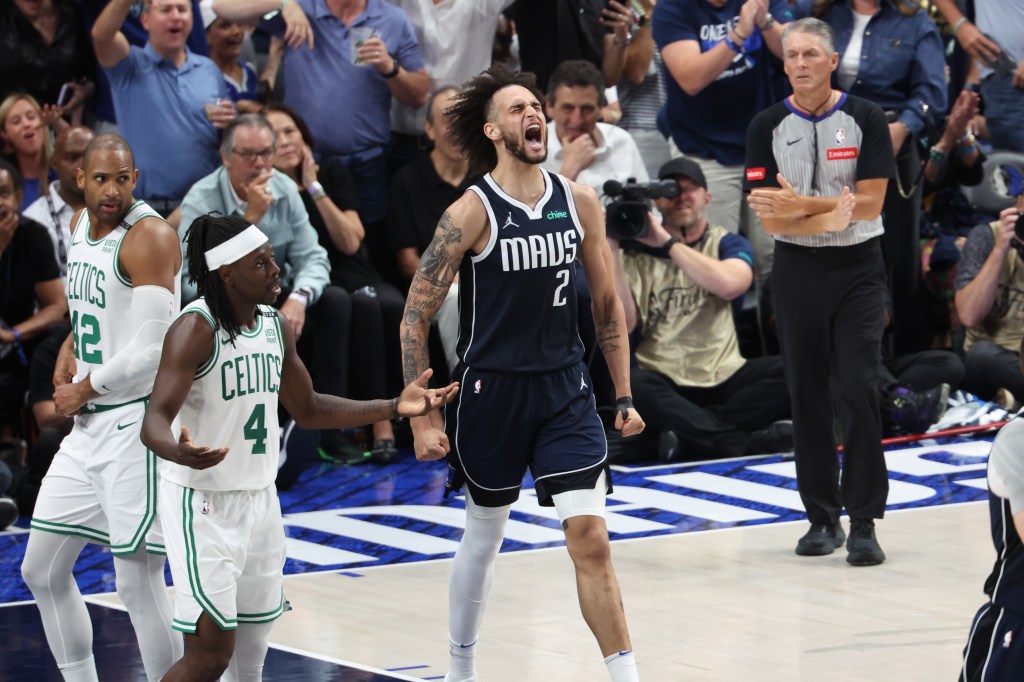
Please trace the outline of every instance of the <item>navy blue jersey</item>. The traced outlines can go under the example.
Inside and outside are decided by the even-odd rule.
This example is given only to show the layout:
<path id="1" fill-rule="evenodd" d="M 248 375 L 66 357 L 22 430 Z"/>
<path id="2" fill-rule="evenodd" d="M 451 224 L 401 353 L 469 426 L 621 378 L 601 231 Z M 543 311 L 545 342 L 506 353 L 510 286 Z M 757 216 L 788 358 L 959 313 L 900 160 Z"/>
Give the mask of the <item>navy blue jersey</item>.
<path id="1" fill-rule="evenodd" d="M 992 534 L 997 556 L 993 570 L 986 581 L 984 591 L 995 604 L 1020 615 L 1024 615 L 1024 548 L 1015 527 L 1009 501 L 990 494 L 989 506 L 990 510 Z"/>
<path id="2" fill-rule="evenodd" d="M 481 254 L 466 254 L 460 269 L 460 333 L 457 350 L 462 365 L 485 371 L 535 373 L 553 371 L 576 365 L 583 359 L 583 345 L 578 332 L 576 284 L 579 251 L 584 234 L 567 180 L 543 170 L 546 190 L 534 209 L 506 194 L 488 174 L 466 190 L 476 193 L 486 208 L 490 225 L 489 241 Z"/>

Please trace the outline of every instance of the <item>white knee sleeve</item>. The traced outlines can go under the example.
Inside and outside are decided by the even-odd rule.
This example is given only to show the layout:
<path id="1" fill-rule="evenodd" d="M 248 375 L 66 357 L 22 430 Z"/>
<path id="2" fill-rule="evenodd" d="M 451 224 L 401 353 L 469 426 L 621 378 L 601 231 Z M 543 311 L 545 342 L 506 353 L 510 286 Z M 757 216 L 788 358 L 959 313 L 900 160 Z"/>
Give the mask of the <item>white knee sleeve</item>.
<path id="1" fill-rule="evenodd" d="M 221 682 L 260 682 L 269 645 L 269 636 L 274 623 L 243 623 L 237 628 L 234 652 L 228 667 L 221 678 Z"/>
<path id="2" fill-rule="evenodd" d="M 183 654 L 182 636 L 171 628 L 173 616 L 164 579 L 164 559 L 162 555 L 149 554 L 142 550 L 134 554 L 115 557 L 114 562 L 118 595 L 126 606 L 135 631 L 148 680 L 159 680 L 164 674 Z"/>
<path id="3" fill-rule="evenodd" d="M 560 522 L 564 523 L 568 518 L 586 515 L 604 518 L 606 502 L 606 472 L 602 472 L 599 477 L 594 488 L 569 491 L 553 495 L 552 499 Z"/>

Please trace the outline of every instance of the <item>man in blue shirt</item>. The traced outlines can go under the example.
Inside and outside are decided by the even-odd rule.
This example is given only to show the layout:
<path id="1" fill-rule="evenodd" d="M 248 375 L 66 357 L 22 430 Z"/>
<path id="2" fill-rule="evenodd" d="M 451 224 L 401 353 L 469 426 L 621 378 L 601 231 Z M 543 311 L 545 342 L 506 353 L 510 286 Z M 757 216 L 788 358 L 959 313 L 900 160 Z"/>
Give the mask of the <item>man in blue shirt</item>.
<path id="1" fill-rule="evenodd" d="M 401 9 L 381 0 L 295 0 L 309 18 L 315 40 L 311 50 L 303 46 L 286 48 L 283 69 L 286 86 L 285 102 L 305 118 L 316 144 L 316 151 L 322 158 L 338 157 L 352 173 L 359 198 L 360 217 L 366 229 L 366 242 L 374 266 L 387 278 L 395 272 L 395 256 L 388 243 L 385 225 L 389 182 L 386 148 L 390 139 L 390 112 L 393 98 L 403 104 L 417 108 L 425 105 L 430 85 L 411 21 Z M 237 21 L 251 20 L 280 8 L 280 0 L 215 0 L 213 7 L 219 17 Z M 362 30 L 370 30 L 371 38 L 360 37 Z M 284 25 L 276 25 L 280 34 Z"/>
<path id="2" fill-rule="evenodd" d="M 193 54 L 185 44 L 194 23 L 189 0 L 146 0 L 140 18 L 150 37 L 144 49 L 130 45 L 121 28 L 133 5 L 132 0 L 113 0 L 98 17 L 92 32 L 97 58 L 111 80 L 115 108 L 122 133 L 135 152 L 140 173 L 136 194 L 164 215 L 172 213 L 191 184 L 217 167 L 218 128 L 223 128 L 235 115 L 220 70 L 209 58 Z M 215 98 L 224 100 L 220 106 L 207 110 L 207 105 Z"/>
<path id="3" fill-rule="evenodd" d="M 777 100 L 769 59 L 771 53 L 781 58 L 781 26 L 789 17 L 786 0 L 663 0 L 655 6 L 652 22 L 654 39 L 665 63 L 667 102 L 659 117 L 659 129 L 672 139 L 679 152 L 699 163 L 715 201 L 708 208 L 710 222 L 745 234 L 753 245 L 758 284 L 763 284 L 771 270 L 773 245 L 756 216 L 743 202 L 743 172 L 746 130 L 754 114 Z"/>

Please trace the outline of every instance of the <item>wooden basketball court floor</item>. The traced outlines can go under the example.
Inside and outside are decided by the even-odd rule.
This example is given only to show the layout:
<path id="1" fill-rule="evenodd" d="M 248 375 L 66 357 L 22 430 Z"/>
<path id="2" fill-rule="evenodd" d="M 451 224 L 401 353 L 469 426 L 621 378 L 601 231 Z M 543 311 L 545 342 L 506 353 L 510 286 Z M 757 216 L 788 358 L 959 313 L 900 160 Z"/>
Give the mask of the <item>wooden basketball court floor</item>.
<path id="1" fill-rule="evenodd" d="M 691 465 L 619 468 L 608 511 L 612 550 L 643 681 L 953 680 L 973 613 L 985 602 L 981 587 L 993 561 L 984 479 L 986 440 L 924 445 L 886 453 L 891 473 L 890 510 L 876 528 L 889 559 L 882 566 L 854 568 L 845 563 L 845 548 L 828 557 L 797 557 L 792 549 L 804 529 L 788 457 L 770 457 Z M 396 467 L 394 478 L 381 479 L 381 468 L 344 471 L 337 499 L 310 493 L 318 481 L 335 486 L 340 472 L 313 472 L 298 495 L 282 494 L 291 538 L 305 544 L 319 534 L 340 533 L 359 541 L 327 552 L 354 552 L 346 566 L 312 565 L 320 559 L 307 547 L 290 546 L 285 592 L 294 609 L 276 621 L 265 680 L 440 680 L 447 664 L 447 581 L 451 566 L 450 551 L 460 535 L 457 528 L 462 503 L 439 500 L 438 473 L 409 459 Z M 598 650 L 578 611 L 571 563 L 563 546 L 551 539 L 558 525 L 527 492 L 516 511 L 502 552 L 478 650 L 478 669 L 482 682 L 542 681 L 591 682 L 608 679 Z M 59 680 L 40 636 L 11 640 L 11 632 L 27 633 L 38 620 L 34 605 L 19 599 L 8 583 L 0 582 L 0 600 L 11 603 L 0 611 L 0 679 Z M 94 611 L 117 613 L 117 597 L 100 589 L 88 597 Z M 123 623 L 116 655 L 138 657 Z M 97 656 L 111 645 L 97 629 Z M 0 536 L 23 546 L 24 535 L 17 532 Z M 101 671 L 101 679 L 134 679 Z M 400 547 L 400 557 L 377 549 Z M 429 470 L 427 480 L 408 481 Z M 415 548 L 417 534 L 428 541 Z M 22 656 L 28 648 L 43 656 Z"/>

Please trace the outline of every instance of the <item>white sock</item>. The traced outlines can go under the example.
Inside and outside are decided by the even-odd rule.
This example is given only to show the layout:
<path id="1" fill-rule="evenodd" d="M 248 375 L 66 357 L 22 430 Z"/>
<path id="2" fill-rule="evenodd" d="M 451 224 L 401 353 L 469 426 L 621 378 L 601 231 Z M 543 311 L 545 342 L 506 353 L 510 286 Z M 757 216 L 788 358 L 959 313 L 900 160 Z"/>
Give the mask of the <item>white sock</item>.
<path id="1" fill-rule="evenodd" d="M 98 682 L 98 675 L 96 669 L 94 656 L 90 656 L 83 660 L 58 666 L 61 674 L 65 682 Z"/>
<path id="2" fill-rule="evenodd" d="M 639 677 L 634 654 L 632 650 L 614 653 L 603 660 L 608 669 L 612 682 L 639 682 Z"/>
<path id="3" fill-rule="evenodd" d="M 450 640 L 450 658 L 449 671 L 443 682 L 477 682 L 477 676 L 475 668 L 475 657 L 476 641 L 465 646 Z"/>

